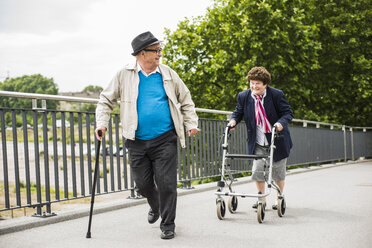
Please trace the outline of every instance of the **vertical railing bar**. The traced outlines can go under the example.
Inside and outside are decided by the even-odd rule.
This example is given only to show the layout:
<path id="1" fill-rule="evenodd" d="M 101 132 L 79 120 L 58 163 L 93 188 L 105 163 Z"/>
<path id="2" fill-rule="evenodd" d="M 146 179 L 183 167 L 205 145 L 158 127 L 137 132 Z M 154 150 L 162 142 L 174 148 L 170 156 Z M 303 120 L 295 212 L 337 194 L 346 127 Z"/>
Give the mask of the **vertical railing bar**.
<path id="1" fill-rule="evenodd" d="M 99 194 L 100 194 L 101 190 L 100 170 L 100 166 L 98 166 L 97 176 L 96 181 L 97 179 L 96 185 L 97 183 L 96 193 Z M 97 152 L 98 145 L 98 141 L 96 137 L 96 135 L 94 139 L 95 143 L 95 159 L 97 158 L 99 159 L 101 155 L 101 151 L 98 151 Z M 103 137 L 102 140 L 101 150 L 105 150 L 105 137 Z M 96 115 L 94 118 L 94 130 L 96 130 Z M 98 154 L 96 153 L 98 152 Z"/>
<path id="2" fill-rule="evenodd" d="M 28 135 L 27 120 L 26 111 L 22 109 L 23 130 L 24 148 L 25 172 L 26 188 L 26 190 L 27 204 L 30 205 L 31 203 L 31 196 L 30 177 L 30 172 L 29 159 L 28 140 Z"/>
<path id="3" fill-rule="evenodd" d="M 199 148 L 200 150 L 200 141 L 201 135 L 199 131 L 196 136 L 197 137 L 195 141 L 195 145 L 196 145 L 195 149 L 196 153 L 196 176 L 198 179 L 200 175 L 200 171 L 201 155 Z M 200 122 L 201 122 L 199 118 L 198 125 L 199 129 L 201 126 Z"/>
<path id="4" fill-rule="evenodd" d="M 184 186 L 185 184 L 185 182 L 187 178 L 187 172 L 186 170 L 188 165 L 187 158 L 188 138 L 189 137 L 185 136 L 185 141 L 186 147 L 182 149 L 182 170 L 183 168 L 182 173 L 182 179 L 184 182 Z"/>
<path id="5" fill-rule="evenodd" d="M 222 149 L 223 138 L 222 134 L 224 133 L 225 121 L 221 120 L 219 123 L 218 130 L 218 145 L 217 149 L 218 153 L 217 155 L 218 163 L 218 174 L 221 167 Z M 218 175 L 220 175 L 219 173 Z"/>
<path id="6" fill-rule="evenodd" d="M 62 135 L 62 146 L 63 162 L 63 166 L 64 184 L 64 195 L 65 199 L 68 199 L 69 197 L 69 191 L 68 184 L 69 186 L 68 179 L 68 174 L 67 155 L 67 149 L 66 130 L 66 125 L 65 112 L 61 112 L 61 117 L 62 131 L 61 129 Z"/>
<path id="7" fill-rule="evenodd" d="M 186 145 L 187 153 L 186 151 L 187 163 L 186 171 L 187 173 L 187 179 L 189 180 L 191 180 L 191 175 L 190 170 L 192 169 L 191 162 L 191 158 L 192 150 L 191 148 L 192 138 L 185 134 L 186 140 Z M 190 186 L 189 183 L 190 181 L 189 182 L 188 180 L 187 185 Z"/>
<path id="8" fill-rule="evenodd" d="M 21 206 L 20 184 L 19 170 L 18 151 L 18 142 L 17 135 L 16 118 L 16 114 L 15 110 L 12 110 L 12 129 L 13 139 L 13 143 L 14 169 L 15 182 L 16 198 L 16 202 L 17 206 Z"/>
<path id="9" fill-rule="evenodd" d="M 56 111 L 53 111 L 52 114 L 52 120 L 53 138 L 53 148 L 54 164 L 55 190 L 55 196 L 56 200 L 60 200 L 59 183 L 59 177 L 58 158 L 58 150 L 57 135 L 58 137 L 57 130 L 56 120 L 57 121 L 56 115 Z"/>
<path id="10" fill-rule="evenodd" d="M 117 162 L 116 160 L 117 168 L 117 185 L 118 190 L 121 190 L 121 174 L 120 157 L 120 138 L 119 121 L 119 115 L 115 115 L 115 129 L 116 147 L 117 152 L 116 155 Z M 123 158 L 124 156 L 125 151 L 123 149 Z"/>
<path id="11" fill-rule="evenodd" d="M 196 176 L 197 178 L 199 174 L 198 171 L 199 155 L 198 147 L 199 148 L 198 144 L 199 140 L 199 134 L 196 134 L 194 137 L 194 155 L 193 159 L 194 158 L 193 162 L 194 166 L 194 171 L 193 178 L 194 180 Z"/>
<path id="12" fill-rule="evenodd" d="M 210 136 L 209 143 L 210 141 L 210 172 L 211 176 L 214 176 L 214 161 L 214 129 L 213 131 L 214 123 L 215 122 L 212 118 L 212 120 L 210 120 L 209 132 Z"/>
<path id="13" fill-rule="evenodd" d="M 210 177 L 211 177 L 212 173 L 211 172 L 211 157 L 210 159 L 211 151 L 210 134 L 210 121 L 207 121 L 206 125 L 207 131 L 207 143 L 206 141 L 207 147 L 207 176 Z"/>
<path id="14" fill-rule="evenodd" d="M 346 137 L 347 131 L 346 133 L 346 128 L 343 124 L 342 130 L 343 128 L 344 142 L 344 160 L 346 163 L 347 159 L 347 141 Z"/>
<path id="15" fill-rule="evenodd" d="M 191 155 L 192 171 L 192 179 L 196 178 L 195 177 L 195 149 L 196 135 L 195 135 L 191 137 Z"/>
<path id="16" fill-rule="evenodd" d="M 90 128 L 90 115 L 88 112 L 86 115 L 86 126 L 87 144 L 87 158 L 88 170 L 87 172 L 89 185 L 88 190 L 90 196 L 92 193 L 92 178 L 91 155 L 91 145 Z"/>
<path id="17" fill-rule="evenodd" d="M 205 178 L 206 176 L 207 171 L 206 164 L 206 152 L 207 147 L 206 144 L 206 120 L 204 120 L 203 119 L 201 128 L 202 132 L 202 141 L 203 145 L 202 150 L 202 155 L 203 160 L 202 167 L 202 173 L 201 177 Z"/>
<path id="18" fill-rule="evenodd" d="M 202 145 L 203 157 L 202 172 L 203 172 L 201 176 L 204 177 L 206 177 L 207 169 L 206 167 L 207 163 L 207 146 L 205 137 L 206 133 L 206 128 L 205 130 L 206 122 L 204 119 L 202 122 L 202 139 L 203 147 Z"/>
<path id="19" fill-rule="evenodd" d="M 204 178 L 207 177 L 207 152 L 206 135 L 206 120 L 203 120 L 202 125 L 202 141 L 203 145 L 202 150 L 203 156 L 202 171 L 202 175 L 200 175 Z"/>
<path id="20" fill-rule="evenodd" d="M 355 159 L 354 148 L 354 144 L 353 129 L 351 128 L 349 129 L 350 131 L 351 147 L 351 158 L 354 162 Z"/>
<path id="21" fill-rule="evenodd" d="M 178 180 L 182 180 L 182 159 L 181 155 L 182 149 L 181 151 L 182 147 L 179 144 L 179 142 L 177 142 L 177 163 L 178 167 L 177 165 L 178 170 L 177 168 L 178 174 Z"/>
<path id="22" fill-rule="evenodd" d="M 3 164 L 4 184 L 4 188 L 5 206 L 6 208 L 10 208 L 9 189 L 8 170 L 7 152 L 6 135 L 5 124 L 4 111 L 0 109 L 1 127 L 2 144 L 3 158 Z"/>
<path id="23" fill-rule="evenodd" d="M 106 145 L 106 134 L 105 136 L 102 140 L 102 155 L 103 165 L 102 169 L 103 177 L 103 192 L 107 193 L 107 176 L 106 172 L 107 168 L 107 155 L 106 150 L 107 152 Z M 110 121 L 111 123 L 111 118 Z"/>
<path id="24" fill-rule="evenodd" d="M 214 131 L 213 129 L 215 121 L 212 119 L 210 122 L 210 128 L 209 126 L 210 134 L 210 165 L 210 169 L 211 177 L 213 177 L 215 175 L 214 170 L 214 138 Z"/>
<path id="25" fill-rule="evenodd" d="M 84 177 L 85 179 L 84 164 L 84 160 L 83 137 L 82 118 L 82 114 L 80 111 L 78 114 L 78 126 L 79 144 L 79 151 L 80 169 L 80 176 L 81 190 L 80 195 L 85 196 L 85 182 Z"/>
<path id="26" fill-rule="evenodd" d="M 235 140 L 237 148 L 236 148 L 238 153 L 240 153 L 240 147 L 241 149 L 240 142 L 240 136 L 238 132 L 235 132 Z M 238 170 L 239 170 L 239 166 L 241 162 L 241 160 L 236 160 L 235 165 L 235 169 Z"/>
<path id="27" fill-rule="evenodd" d="M 40 173 L 40 169 L 39 150 L 38 131 L 38 115 L 36 110 L 34 110 L 33 113 L 33 118 L 34 124 L 33 122 L 34 130 L 34 143 L 35 163 L 35 171 L 36 183 L 37 203 L 40 204 L 42 203 L 41 192 Z M 38 212 L 36 214 L 40 216 L 42 213 L 42 207 L 40 206 L 38 206 L 36 211 Z"/>
<path id="28" fill-rule="evenodd" d="M 239 134 L 241 135 L 237 135 L 238 153 L 241 154 L 242 154 L 242 134 L 240 129 L 239 132 L 240 130 Z M 238 160 L 237 166 L 237 170 L 240 171 L 242 167 L 243 160 Z"/>
<path id="29" fill-rule="evenodd" d="M 127 153 L 125 143 L 125 139 L 122 135 L 123 152 L 123 166 L 124 176 L 123 174 L 124 180 L 124 189 L 128 189 L 128 178 L 127 161 Z"/>
<path id="30" fill-rule="evenodd" d="M 77 193 L 76 176 L 76 172 L 75 153 L 75 146 L 74 127 L 74 119 L 73 112 L 70 112 L 70 139 L 71 157 L 71 169 L 72 177 L 73 193 L 73 197 L 77 197 Z"/>
<path id="31" fill-rule="evenodd" d="M 50 198 L 50 189 L 49 170 L 49 161 L 48 142 L 48 134 L 47 111 L 43 111 L 45 112 L 42 112 L 43 118 L 43 132 L 44 160 L 44 164 L 45 184 L 45 199 L 47 203 L 50 203 L 51 199 Z M 48 204 L 46 206 L 47 213 L 51 213 L 51 206 L 52 205 Z"/>
<path id="32" fill-rule="evenodd" d="M 219 174 L 219 148 L 220 136 L 219 138 L 220 130 L 220 126 L 221 120 L 216 120 L 215 131 L 215 175 L 218 176 Z"/>
<path id="33" fill-rule="evenodd" d="M 211 124 L 212 124 L 212 134 L 211 132 L 212 138 L 212 151 L 211 155 L 212 155 L 213 176 L 218 175 L 217 168 L 216 149 L 216 134 L 217 136 L 216 127 L 216 122 L 218 121 L 213 120 Z"/>
<path id="34" fill-rule="evenodd" d="M 234 137 L 236 132 L 238 132 L 238 129 L 239 125 L 238 125 L 235 130 L 236 131 L 232 131 L 230 136 L 228 149 L 229 153 L 235 153 L 239 152 L 235 149 Z M 234 169 L 234 165 L 236 160 L 234 159 L 230 159 L 229 161 L 229 165 L 230 165 L 232 169 Z"/>
<path id="35" fill-rule="evenodd" d="M 114 186 L 114 175 L 113 158 L 113 134 L 112 117 L 111 120 L 109 123 L 109 128 L 110 132 L 109 133 L 109 141 L 110 159 L 110 172 L 109 170 L 110 176 L 110 181 L 111 191 L 113 192 L 115 191 Z M 118 150 L 117 151 L 118 153 Z"/>
<path id="36" fill-rule="evenodd" d="M 219 173 L 221 166 L 220 167 L 221 163 L 222 145 L 222 139 L 223 127 L 224 121 L 220 121 L 218 122 L 217 131 L 217 164 L 217 175 L 221 175 Z"/>

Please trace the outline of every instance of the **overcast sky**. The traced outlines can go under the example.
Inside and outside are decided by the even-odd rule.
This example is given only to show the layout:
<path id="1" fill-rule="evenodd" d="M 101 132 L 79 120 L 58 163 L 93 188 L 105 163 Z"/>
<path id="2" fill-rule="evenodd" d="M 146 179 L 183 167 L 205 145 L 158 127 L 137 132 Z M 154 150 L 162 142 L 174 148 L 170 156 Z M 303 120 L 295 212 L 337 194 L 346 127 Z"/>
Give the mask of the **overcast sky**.
<path id="1" fill-rule="evenodd" d="M 89 85 L 98 85 L 105 87 L 117 71 L 127 63 L 134 61 L 134 58 L 130 55 L 132 48 L 130 44 L 134 37 L 140 33 L 150 31 L 158 38 L 163 40 L 165 27 L 175 31 L 178 23 L 187 17 L 191 19 L 200 15 L 205 15 L 207 8 L 213 5 L 213 0 L 160 0 L 156 1 L 144 0 L 8 0 L 0 0 L 0 81 L 2 82 L 9 73 L 10 77 L 16 77 L 25 75 L 40 74 L 49 78 L 53 78 L 58 87 L 60 92 L 79 91 Z"/>

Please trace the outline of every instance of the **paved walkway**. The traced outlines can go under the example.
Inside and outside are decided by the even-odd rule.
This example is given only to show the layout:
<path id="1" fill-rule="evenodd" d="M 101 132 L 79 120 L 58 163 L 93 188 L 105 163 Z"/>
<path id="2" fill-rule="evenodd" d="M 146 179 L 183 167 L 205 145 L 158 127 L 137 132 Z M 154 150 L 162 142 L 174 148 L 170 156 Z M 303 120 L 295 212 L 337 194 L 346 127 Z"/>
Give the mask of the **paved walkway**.
<path id="1" fill-rule="evenodd" d="M 194 247 L 273 247 L 277 248 L 302 247 L 355 247 L 362 248 L 372 247 L 372 161 L 361 161 L 356 163 L 349 163 L 294 170 L 288 174 L 285 193 L 287 204 L 287 211 L 283 218 L 279 218 L 275 210 L 267 210 L 264 223 L 260 225 L 257 221 L 257 215 L 251 207 L 255 200 L 254 198 L 239 198 L 237 213 L 233 214 L 227 212 L 224 220 L 219 220 L 216 215 L 215 195 L 216 183 L 200 186 L 193 190 L 180 191 L 178 202 L 176 225 L 176 237 L 171 240 L 160 240 L 159 220 L 154 226 L 147 223 L 147 215 L 148 207 L 144 200 L 130 200 L 126 199 L 97 204 L 96 208 L 100 213 L 93 216 L 92 239 L 85 239 L 88 221 L 89 206 L 67 212 L 58 212 L 58 216 L 45 219 L 26 217 L 0 222 L 0 248 L 31 247 L 76 247 L 80 248 L 109 247 Z M 255 185 L 248 179 L 242 179 L 234 183 L 236 192 L 255 193 Z M 275 196 L 273 191 L 268 200 L 268 205 L 272 206 Z"/>

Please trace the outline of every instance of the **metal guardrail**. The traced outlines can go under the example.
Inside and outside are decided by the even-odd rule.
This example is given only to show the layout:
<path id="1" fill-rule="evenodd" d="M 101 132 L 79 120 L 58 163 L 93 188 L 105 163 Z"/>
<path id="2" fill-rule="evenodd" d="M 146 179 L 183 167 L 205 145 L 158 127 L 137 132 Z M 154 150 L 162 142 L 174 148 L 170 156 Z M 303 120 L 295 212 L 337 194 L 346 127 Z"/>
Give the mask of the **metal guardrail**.
<path id="1" fill-rule="evenodd" d="M 95 125 L 94 113 L 79 111 L 47 110 L 45 100 L 66 101 L 97 104 L 98 99 L 0 91 L 0 97 L 17 97 L 33 99 L 32 103 L 33 109 L 16 109 L 0 108 L 1 149 L 0 156 L 0 186 L 3 190 L 4 196 L 4 205 L 0 207 L 0 211 L 30 207 L 36 207 L 36 216 L 52 216 L 51 204 L 57 202 L 88 197 L 92 192 L 91 186 L 93 173 L 91 165 L 94 161 L 96 144 L 94 133 Z M 368 157 L 372 157 L 372 132 L 370 127 L 349 127 L 341 125 L 302 120 L 294 120 L 294 122 L 300 122 L 303 126 L 291 126 L 291 132 L 294 146 L 288 161 L 288 166 L 295 165 L 305 165 Z M 201 130 L 195 137 L 186 137 L 186 149 L 178 148 L 178 181 L 186 188 L 191 188 L 191 181 L 198 180 L 220 176 L 220 156 L 221 138 L 228 120 L 199 119 L 199 126 Z M 100 170 L 100 178 L 97 182 L 97 194 L 103 194 L 130 190 L 132 198 L 136 197 L 135 188 L 128 163 L 124 139 L 121 134 L 119 114 L 112 114 L 108 135 L 103 139 L 102 144 Z M 233 133 L 229 147 L 231 153 L 245 153 L 247 149 L 246 144 L 246 130 L 244 125 L 239 125 Z M 251 167 L 249 161 L 235 160 L 231 162 L 231 169 L 240 173 L 250 171 Z M 230 116 L 233 112 L 197 108 L 197 112 L 203 112 Z M 37 100 L 42 100 L 42 108 L 37 107 Z M 22 126 L 17 128 L 17 120 L 22 122 Z M 41 211 L 45 205 L 46 213 Z M 6 123 L 11 122 L 11 126 L 7 127 Z"/>
<path id="2" fill-rule="evenodd" d="M 100 99 L 90 98 L 74 97 L 54 95 L 42 94 L 27 93 L 19 92 L 4 91 L 0 91 L 0 96 L 7 97 L 26 98 L 34 100 L 34 104 L 38 99 L 45 103 L 45 100 L 62 101 L 71 102 L 88 103 L 97 104 Z M 302 123 L 303 127 L 307 127 L 309 123 L 310 124 L 315 125 L 318 129 L 322 126 L 329 126 L 331 130 L 335 127 L 340 127 L 343 129 L 349 128 L 350 129 L 362 129 L 364 132 L 368 130 L 372 130 L 372 127 L 354 127 L 340 124 L 328 123 L 306 120 L 297 119 L 293 119 L 292 122 Z M 231 116 L 232 111 L 215 110 L 212 109 L 196 108 L 196 112 L 201 112 Z M 35 103 L 32 107 L 36 107 Z M 42 105 L 46 106 L 45 104 Z"/>

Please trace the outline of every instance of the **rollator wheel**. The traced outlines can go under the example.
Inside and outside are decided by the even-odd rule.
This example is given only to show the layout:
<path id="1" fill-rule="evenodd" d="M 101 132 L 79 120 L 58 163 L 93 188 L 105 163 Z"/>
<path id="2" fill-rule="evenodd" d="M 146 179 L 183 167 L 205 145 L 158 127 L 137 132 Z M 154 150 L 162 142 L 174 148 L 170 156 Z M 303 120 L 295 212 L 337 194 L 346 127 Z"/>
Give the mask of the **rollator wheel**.
<path id="1" fill-rule="evenodd" d="M 219 200 L 217 203 L 217 215 L 220 220 L 223 220 L 225 215 L 226 209 L 226 208 L 224 200 Z"/>
<path id="2" fill-rule="evenodd" d="M 236 196 L 230 196 L 228 203 L 228 208 L 230 212 L 231 213 L 235 213 L 236 210 L 238 205 L 238 200 Z"/>
<path id="3" fill-rule="evenodd" d="M 284 198 L 278 200 L 278 205 L 277 209 L 278 215 L 279 217 L 283 217 L 283 216 L 285 213 L 286 207 L 286 203 Z"/>
<path id="4" fill-rule="evenodd" d="M 265 209 L 262 202 L 260 203 L 258 203 L 257 212 L 257 219 L 259 223 L 262 223 L 264 219 L 265 215 Z"/>

